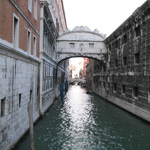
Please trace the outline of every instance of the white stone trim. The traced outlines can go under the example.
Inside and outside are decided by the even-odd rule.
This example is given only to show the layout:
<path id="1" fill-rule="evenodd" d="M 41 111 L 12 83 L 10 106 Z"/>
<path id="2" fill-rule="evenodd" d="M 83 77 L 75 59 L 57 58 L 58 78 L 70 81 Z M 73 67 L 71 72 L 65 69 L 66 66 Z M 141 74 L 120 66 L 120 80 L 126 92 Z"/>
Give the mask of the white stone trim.
<path id="1" fill-rule="evenodd" d="M 13 14 L 13 31 L 12 29 L 13 33 L 12 35 L 13 37 L 12 36 L 13 41 L 13 46 L 14 48 L 18 48 L 19 46 L 19 18 L 14 12 Z M 13 32 L 15 32 L 14 29 L 14 21 L 15 17 L 18 21 L 17 24 L 17 29 L 16 33 Z M 14 38 L 14 34 L 17 34 L 16 36 L 17 36 L 15 40 Z M 16 43 L 15 44 L 15 42 L 16 42 Z"/>
<path id="2" fill-rule="evenodd" d="M 37 19 L 37 0 L 34 0 L 34 17 L 36 21 Z"/>
<path id="3" fill-rule="evenodd" d="M 37 57 L 37 38 L 34 34 L 33 36 L 33 56 L 36 57 Z M 35 40 L 35 41 L 34 42 L 34 40 Z"/>
<path id="4" fill-rule="evenodd" d="M 28 29 L 27 36 L 27 50 L 28 54 L 32 55 L 31 54 L 31 31 L 32 30 Z M 29 36 L 29 34 L 30 34 L 30 35 Z"/>
<path id="5" fill-rule="evenodd" d="M 41 63 L 41 60 L 38 58 L 37 57 L 35 58 L 31 55 L 30 55 L 25 51 L 19 48 L 15 49 L 14 48 L 12 43 L 8 43 L 10 42 L 4 40 L 0 38 L 0 50 L 1 48 L 2 47 L 8 51 L 10 52 L 14 52 L 28 58 L 35 61 L 39 63 Z"/>
<path id="6" fill-rule="evenodd" d="M 39 32 L 28 18 L 17 4 L 14 0 L 10 0 L 10 1 L 12 4 L 23 17 L 33 29 L 40 37 L 40 33 Z"/>
<path id="7" fill-rule="evenodd" d="M 32 11 L 32 0 L 28 0 L 28 9 L 31 13 Z"/>

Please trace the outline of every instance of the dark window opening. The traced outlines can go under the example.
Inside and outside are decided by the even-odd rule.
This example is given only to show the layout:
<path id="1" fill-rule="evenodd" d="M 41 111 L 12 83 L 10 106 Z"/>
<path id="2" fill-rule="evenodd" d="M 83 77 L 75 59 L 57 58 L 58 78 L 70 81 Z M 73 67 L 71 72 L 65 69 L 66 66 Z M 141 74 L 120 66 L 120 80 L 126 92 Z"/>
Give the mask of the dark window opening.
<path id="1" fill-rule="evenodd" d="M 120 38 L 118 41 L 118 48 L 120 48 Z"/>
<path id="2" fill-rule="evenodd" d="M 111 67 L 111 60 L 109 63 L 109 67 Z"/>
<path id="3" fill-rule="evenodd" d="M 141 33 L 140 29 L 140 26 L 139 26 L 135 28 L 135 34 L 136 38 L 138 35 L 139 37 Z"/>
<path id="4" fill-rule="evenodd" d="M 123 44 L 127 43 L 127 35 L 126 33 L 123 37 Z"/>
<path id="5" fill-rule="evenodd" d="M 110 83 L 108 83 L 108 89 L 110 89 Z"/>
<path id="6" fill-rule="evenodd" d="M 113 90 L 115 93 L 117 89 L 117 85 L 115 83 L 113 86 Z"/>
<path id="7" fill-rule="evenodd" d="M 134 60 L 137 65 L 140 61 L 140 57 L 139 53 L 135 53 L 137 54 L 134 54 Z"/>
<path id="8" fill-rule="evenodd" d="M 101 81 L 99 83 L 101 88 Z"/>
<path id="9" fill-rule="evenodd" d="M 5 114 L 5 98 L 3 99 L 1 99 L 1 116 L 2 118 Z"/>
<path id="10" fill-rule="evenodd" d="M 70 48 L 74 48 L 74 43 L 70 43 Z"/>
<path id="11" fill-rule="evenodd" d="M 115 61 L 115 67 L 118 67 L 118 62 L 116 58 Z"/>
<path id="12" fill-rule="evenodd" d="M 135 87 L 134 85 L 133 90 L 133 97 L 138 97 L 138 87 Z"/>
<path id="13" fill-rule="evenodd" d="M 19 107 L 21 107 L 21 102 L 22 94 L 20 92 L 19 97 Z"/>
<path id="14" fill-rule="evenodd" d="M 122 94 L 125 94 L 125 85 L 122 85 Z"/>
<path id="15" fill-rule="evenodd" d="M 127 57 L 125 57 L 127 56 L 123 57 L 123 65 L 126 66 L 127 64 Z"/>
<path id="16" fill-rule="evenodd" d="M 103 86 L 105 89 L 105 82 L 103 82 Z"/>
<path id="17" fill-rule="evenodd" d="M 94 48 L 94 43 L 89 43 L 89 48 Z"/>
<path id="18" fill-rule="evenodd" d="M 118 48 L 119 45 L 117 40 L 115 43 L 115 48 Z"/>
<path id="19" fill-rule="evenodd" d="M 106 72 L 106 66 L 103 66 L 103 71 Z"/>
<path id="20" fill-rule="evenodd" d="M 109 47 L 109 51 L 111 51 L 111 44 Z"/>
<path id="21" fill-rule="evenodd" d="M 30 102 L 32 99 L 32 90 L 30 90 Z"/>

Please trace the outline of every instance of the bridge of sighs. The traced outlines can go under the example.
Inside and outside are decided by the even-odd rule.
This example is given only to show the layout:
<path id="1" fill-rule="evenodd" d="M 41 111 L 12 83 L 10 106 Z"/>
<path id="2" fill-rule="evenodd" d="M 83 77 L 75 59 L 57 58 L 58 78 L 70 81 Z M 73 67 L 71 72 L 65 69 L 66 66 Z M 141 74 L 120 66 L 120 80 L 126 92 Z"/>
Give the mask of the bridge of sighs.
<path id="1" fill-rule="evenodd" d="M 86 57 L 96 59 L 105 62 L 105 56 L 107 52 L 107 50 L 104 41 L 106 37 L 104 34 L 98 32 L 100 31 L 97 30 L 91 31 L 88 27 L 78 26 L 71 31 L 67 31 L 63 33 L 57 38 L 56 47 L 57 57 L 57 61 L 58 63 L 62 61 L 63 60 L 74 57 Z"/>

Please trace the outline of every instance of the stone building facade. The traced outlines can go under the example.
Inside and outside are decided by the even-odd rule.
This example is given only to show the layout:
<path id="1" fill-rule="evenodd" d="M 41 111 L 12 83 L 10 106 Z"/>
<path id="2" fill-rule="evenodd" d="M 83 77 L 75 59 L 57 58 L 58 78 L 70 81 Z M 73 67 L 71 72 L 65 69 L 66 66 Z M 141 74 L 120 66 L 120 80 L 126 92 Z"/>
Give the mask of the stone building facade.
<path id="1" fill-rule="evenodd" d="M 29 126 L 28 119 L 28 114 L 27 110 L 28 102 L 31 101 L 33 108 L 33 116 L 34 122 L 39 116 L 39 66 L 40 62 L 39 55 L 39 46 L 40 28 L 39 24 L 40 14 L 40 4 L 38 0 L 29 0 L 29 3 L 23 1 L 17 0 L 2 0 L 0 3 L 0 149 L 4 150 L 6 149 L 10 149 L 27 130 Z"/>
<path id="2" fill-rule="evenodd" d="M 94 92 L 103 97 L 123 108 L 146 120 L 150 122 L 150 63 L 149 61 L 150 57 L 150 42 L 149 44 L 150 38 L 150 1 L 146 1 L 141 7 L 137 8 L 134 13 L 113 32 L 110 36 L 106 38 L 105 43 L 107 47 L 108 52 L 106 56 L 107 63 L 101 63 L 94 62 L 93 85 Z"/>
<path id="3" fill-rule="evenodd" d="M 54 0 L 28 0 L 24 1 L 16 0 L 2 0 L 0 3 L 0 149 L 5 150 L 11 149 L 16 143 L 25 133 L 29 127 L 28 114 L 27 109 L 29 100 L 32 102 L 33 112 L 33 121 L 35 122 L 48 108 L 52 103 L 55 97 L 59 95 L 59 83 L 65 82 L 68 78 L 68 61 L 61 62 L 58 66 L 56 59 L 56 49 L 55 47 L 57 38 L 60 33 L 65 31 L 67 27 L 65 17 L 64 9 L 62 0 L 52 1 Z"/>
<path id="4" fill-rule="evenodd" d="M 93 81 L 93 77 L 94 69 L 94 59 L 89 59 L 89 62 L 86 66 L 86 74 L 85 78 L 87 86 L 87 87 L 89 90 L 93 90 L 92 87 L 93 83 L 92 85 Z"/>
<path id="5" fill-rule="evenodd" d="M 66 82 L 61 80 L 66 76 L 66 81 L 68 77 L 68 71 L 67 69 L 68 65 L 68 61 L 64 61 L 58 64 L 57 65 L 56 58 L 56 40 L 60 33 L 65 31 L 67 28 L 63 6 L 63 1 L 61 0 L 51 1 L 53 0 L 40 0 L 40 6 L 41 4 L 40 13 L 40 37 L 41 35 L 40 42 L 40 57 L 41 61 L 40 72 L 40 85 L 42 85 L 40 91 L 40 113 L 43 114 L 47 109 L 53 102 L 53 101 L 59 94 L 59 88 L 60 82 Z"/>
<path id="6" fill-rule="evenodd" d="M 89 58 L 82 58 L 84 59 L 83 64 L 83 79 L 85 79 L 86 73 L 86 66 L 87 66 L 89 62 Z"/>

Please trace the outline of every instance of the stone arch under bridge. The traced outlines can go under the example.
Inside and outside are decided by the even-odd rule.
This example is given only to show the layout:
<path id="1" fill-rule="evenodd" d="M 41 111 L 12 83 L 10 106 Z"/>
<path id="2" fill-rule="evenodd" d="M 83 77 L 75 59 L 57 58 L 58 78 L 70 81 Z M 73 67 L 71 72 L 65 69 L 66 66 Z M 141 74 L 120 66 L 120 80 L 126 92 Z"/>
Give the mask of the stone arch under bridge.
<path id="1" fill-rule="evenodd" d="M 106 37 L 105 35 L 98 32 L 98 30 L 91 31 L 88 27 L 79 26 L 81 27 L 76 27 L 71 31 L 67 31 L 61 34 L 57 39 L 56 45 L 57 59 L 57 63 L 58 63 L 66 59 L 74 57 L 86 57 L 96 59 L 104 62 L 105 64 L 105 56 L 107 52 L 107 50 L 104 41 Z"/>

